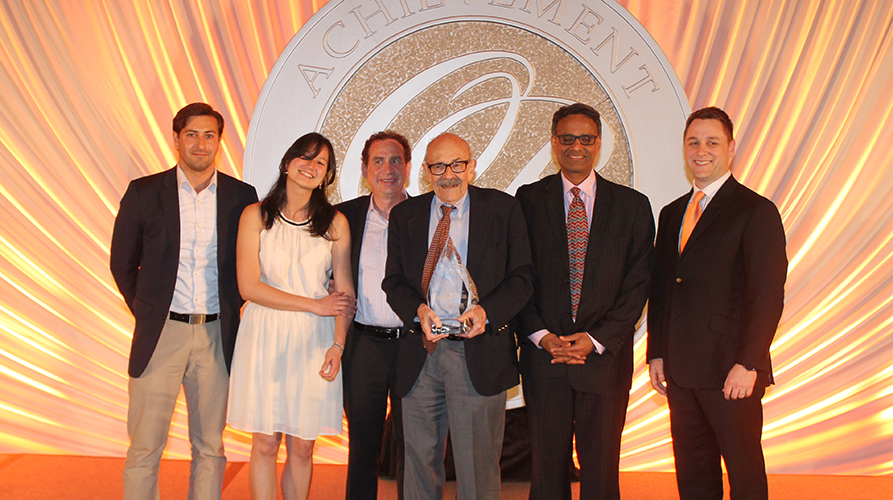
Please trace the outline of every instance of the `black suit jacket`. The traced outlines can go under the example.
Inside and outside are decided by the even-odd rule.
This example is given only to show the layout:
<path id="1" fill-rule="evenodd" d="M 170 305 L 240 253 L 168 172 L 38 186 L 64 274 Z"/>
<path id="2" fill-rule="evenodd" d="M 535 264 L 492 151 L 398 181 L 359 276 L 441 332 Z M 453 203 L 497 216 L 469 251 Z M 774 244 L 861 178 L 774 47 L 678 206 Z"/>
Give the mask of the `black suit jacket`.
<path id="1" fill-rule="evenodd" d="M 611 182 L 598 175 L 581 294 L 576 324 L 573 320 L 570 294 L 568 242 L 562 180 L 558 173 L 532 184 L 523 186 L 516 192 L 527 222 L 536 275 L 533 299 L 521 315 L 522 323 L 519 338 L 521 345 L 521 372 L 523 377 L 568 377 L 573 388 L 582 392 L 601 393 L 628 388 L 633 370 L 633 337 L 647 297 L 647 287 L 653 259 L 654 224 L 652 212 L 647 197 L 632 189 Z M 592 352 L 583 365 L 551 364 L 552 355 L 528 341 L 527 336 L 544 328 L 560 336 L 586 331 L 607 349 L 602 355 Z"/>
<path id="2" fill-rule="evenodd" d="M 470 378 L 475 390 L 483 396 L 495 395 L 518 384 L 516 344 L 514 339 L 515 317 L 531 296 L 533 283 L 533 270 L 524 219 L 517 201 L 511 196 L 500 191 L 469 186 L 469 228 L 466 266 L 477 288 L 481 307 L 486 311 L 489 324 L 485 333 L 465 341 L 465 357 Z M 434 192 L 408 199 L 394 207 L 390 214 L 386 276 L 382 284 L 390 305 L 403 322 L 406 330 L 411 330 L 419 306 L 426 301 L 421 289 L 422 272 L 428 249 L 428 236 L 430 209 Z M 423 333 L 410 331 L 402 340 L 398 360 L 397 393 L 401 398 L 409 393 L 423 367 L 428 354 L 422 343 Z"/>
<path id="3" fill-rule="evenodd" d="M 680 387 L 698 389 L 721 389 L 730 370 L 737 363 L 758 371 L 757 384 L 764 386 L 773 382 L 769 351 L 783 308 L 787 264 L 784 229 L 777 209 L 773 203 L 744 186 L 731 177 L 721 187 L 706 208 L 691 235 L 682 255 L 677 252 L 679 232 L 691 191 L 663 208 L 660 214 L 648 318 L 648 360 L 663 358 L 665 375 Z"/>
<path id="4" fill-rule="evenodd" d="M 360 294 L 358 281 L 359 261 L 368 210 L 371 202 L 371 195 L 366 195 L 339 204 L 334 207 L 347 218 L 350 227 L 351 245 L 351 265 L 354 288 L 357 294 Z"/>
<path id="5" fill-rule="evenodd" d="M 147 366 L 156 346 L 171 305 L 178 271 L 180 239 L 179 203 L 176 167 L 166 171 L 133 180 L 122 198 L 113 231 L 110 254 L 110 268 L 119 290 L 135 318 L 135 328 L 132 341 L 128 372 L 131 377 L 139 377 Z M 224 353 L 228 370 L 231 363 L 239 321 L 240 308 L 243 302 L 238 290 L 236 276 L 236 239 L 241 212 L 248 205 L 258 200 L 254 187 L 219 172 L 217 176 L 217 256 L 221 330 Z"/>

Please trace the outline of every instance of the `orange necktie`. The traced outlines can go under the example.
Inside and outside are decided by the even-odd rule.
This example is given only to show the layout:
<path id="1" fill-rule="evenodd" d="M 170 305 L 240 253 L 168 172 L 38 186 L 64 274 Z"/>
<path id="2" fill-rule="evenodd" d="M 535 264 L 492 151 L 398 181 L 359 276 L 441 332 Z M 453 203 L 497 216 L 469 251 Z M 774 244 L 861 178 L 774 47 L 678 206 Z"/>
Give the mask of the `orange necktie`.
<path id="1" fill-rule="evenodd" d="M 679 249 L 679 253 L 682 253 L 689 238 L 700 217 L 702 212 L 700 204 L 705 195 L 702 191 L 697 191 L 695 194 L 693 199 L 687 207 L 683 222 L 680 238 Z"/>

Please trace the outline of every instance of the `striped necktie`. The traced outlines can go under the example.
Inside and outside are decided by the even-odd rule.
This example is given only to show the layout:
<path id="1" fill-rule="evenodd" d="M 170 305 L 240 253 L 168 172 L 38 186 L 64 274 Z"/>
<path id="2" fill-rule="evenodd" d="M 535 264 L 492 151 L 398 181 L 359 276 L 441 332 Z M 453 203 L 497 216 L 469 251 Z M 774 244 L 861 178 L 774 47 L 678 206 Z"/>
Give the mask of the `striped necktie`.
<path id="1" fill-rule="evenodd" d="M 587 217 L 584 204 L 580 196 L 580 189 L 572 186 L 571 191 L 574 197 L 568 209 L 567 224 L 569 259 L 571 301 L 573 318 L 575 322 L 580 300 L 588 240 L 588 230 Z"/>

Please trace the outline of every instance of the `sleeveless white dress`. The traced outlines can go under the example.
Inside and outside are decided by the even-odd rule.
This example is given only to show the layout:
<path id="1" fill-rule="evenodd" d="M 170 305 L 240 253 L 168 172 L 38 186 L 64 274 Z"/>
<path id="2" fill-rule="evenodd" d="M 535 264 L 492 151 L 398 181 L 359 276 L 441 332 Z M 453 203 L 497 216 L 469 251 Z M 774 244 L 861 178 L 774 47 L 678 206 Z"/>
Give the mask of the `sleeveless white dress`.
<path id="1" fill-rule="evenodd" d="M 316 439 L 318 435 L 339 435 L 342 431 L 342 383 L 340 370 L 334 382 L 327 381 L 319 375 L 327 351 L 334 343 L 335 317 L 322 317 L 311 313 L 279 310 L 248 302 L 244 310 L 237 336 L 231 372 L 227 419 L 230 426 L 241 431 L 270 434 L 280 432 L 308 440 Z M 309 224 L 292 222 L 279 217 L 269 230 L 262 230 L 260 237 L 261 281 L 289 293 L 314 298 L 326 297 L 329 280 L 332 276 L 331 241 L 309 235 Z"/>

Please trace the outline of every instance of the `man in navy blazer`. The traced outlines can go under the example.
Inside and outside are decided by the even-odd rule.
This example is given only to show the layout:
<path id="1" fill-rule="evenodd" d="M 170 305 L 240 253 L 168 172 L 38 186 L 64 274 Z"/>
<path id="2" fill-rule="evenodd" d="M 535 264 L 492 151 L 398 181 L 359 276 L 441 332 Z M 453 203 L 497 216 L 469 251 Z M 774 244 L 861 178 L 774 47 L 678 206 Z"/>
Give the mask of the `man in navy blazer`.
<path id="1" fill-rule="evenodd" d="M 469 186 L 476 165 L 467 143 L 453 134 L 441 134 L 428 144 L 423 168 L 435 191 L 406 200 L 391 210 L 386 275 L 382 286 L 393 309 L 403 321 L 406 336 L 400 340 L 396 393 L 403 398 L 405 449 L 404 494 L 410 500 L 442 497 L 446 432 L 450 432 L 457 477 L 458 499 L 499 499 L 499 463 L 504 429 L 506 390 L 518 384 L 514 318 L 531 296 L 533 273 L 524 219 L 516 199 L 500 191 Z M 440 310 L 441 301 L 431 300 L 423 291 L 423 275 L 430 244 L 443 217 L 450 217 L 449 237 L 462 264 L 466 266 L 474 286 L 463 291 L 465 309 L 457 302 L 450 311 Z M 441 296 L 450 285 L 435 286 L 436 278 L 457 262 L 456 256 L 439 260 L 433 270 L 431 297 Z M 434 333 L 449 318 L 469 325 L 465 334 Z M 471 302 L 476 287 L 479 304 Z"/>
<path id="2" fill-rule="evenodd" d="M 404 187 L 410 171 L 411 147 L 406 137 L 392 131 L 383 131 L 372 135 L 365 143 L 361 156 L 363 176 L 371 190 L 371 194 L 341 203 L 335 207 L 348 219 L 351 236 L 351 266 L 357 298 L 357 311 L 346 342 L 343 363 L 344 404 L 349 430 L 349 448 L 346 493 L 346 500 L 375 500 L 378 492 L 377 478 L 388 405 L 390 399 L 390 415 L 387 419 L 393 431 L 394 457 L 399 500 L 403 499 L 403 438 L 401 400 L 396 394 L 398 342 L 403 323 L 390 307 L 381 286 L 385 270 L 390 210 L 408 197 Z"/>
<path id="3" fill-rule="evenodd" d="M 721 458 L 726 462 L 732 500 L 768 498 L 765 464 L 760 441 L 763 421 L 761 398 L 773 380 L 769 349 L 782 314 L 787 265 L 784 229 L 775 204 L 737 182 L 729 170 L 736 149 L 731 120 L 723 110 L 711 106 L 691 113 L 684 132 L 684 151 L 687 168 L 693 177 L 693 189 L 661 210 L 648 314 L 648 358 L 652 388 L 668 398 L 678 488 L 681 500 L 723 498 Z"/>
<path id="4" fill-rule="evenodd" d="M 645 303 L 653 253 L 654 221 L 648 198 L 636 191 L 609 181 L 593 171 L 601 146 L 601 119 L 596 109 L 578 102 L 561 108 L 553 115 L 551 144 L 560 172 L 518 189 L 517 195 L 527 223 L 536 275 L 533 299 L 521 315 L 521 375 L 530 424 L 532 467 L 530 499 L 571 499 L 570 476 L 574 436 L 580 468 L 580 499 L 619 499 L 619 465 L 621 441 L 633 371 L 633 337 Z M 577 192 L 588 234 L 582 244 L 586 246 L 576 316 L 572 301 L 568 217 L 575 200 Z"/>
<path id="5" fill-rule="evenodd" d="M 132 181 L 122 199 L 115 222 L 110 251 L 110 268 L 118 287 L 135 320 L 129 363 L 128 449 L 124 473 L 124 499 L 158 499 L 158 469 L 181 384 L 186 396 L 192 452 L 189 498 L 220 498 L 225 464 L 222 438 L 228 389 L 228 370 L 232 358 L 242 301 L 236 284 L 235 247 L 239 218 L 244 207 L 258 200 L 254 187 L 216 171 L 214 164 L 224 124 L 222 116 L 205 103 L 193 103 L 181 109 L 173 119 L 173 140 L 178 152 L 178 164 L 174 168 Z"/>

